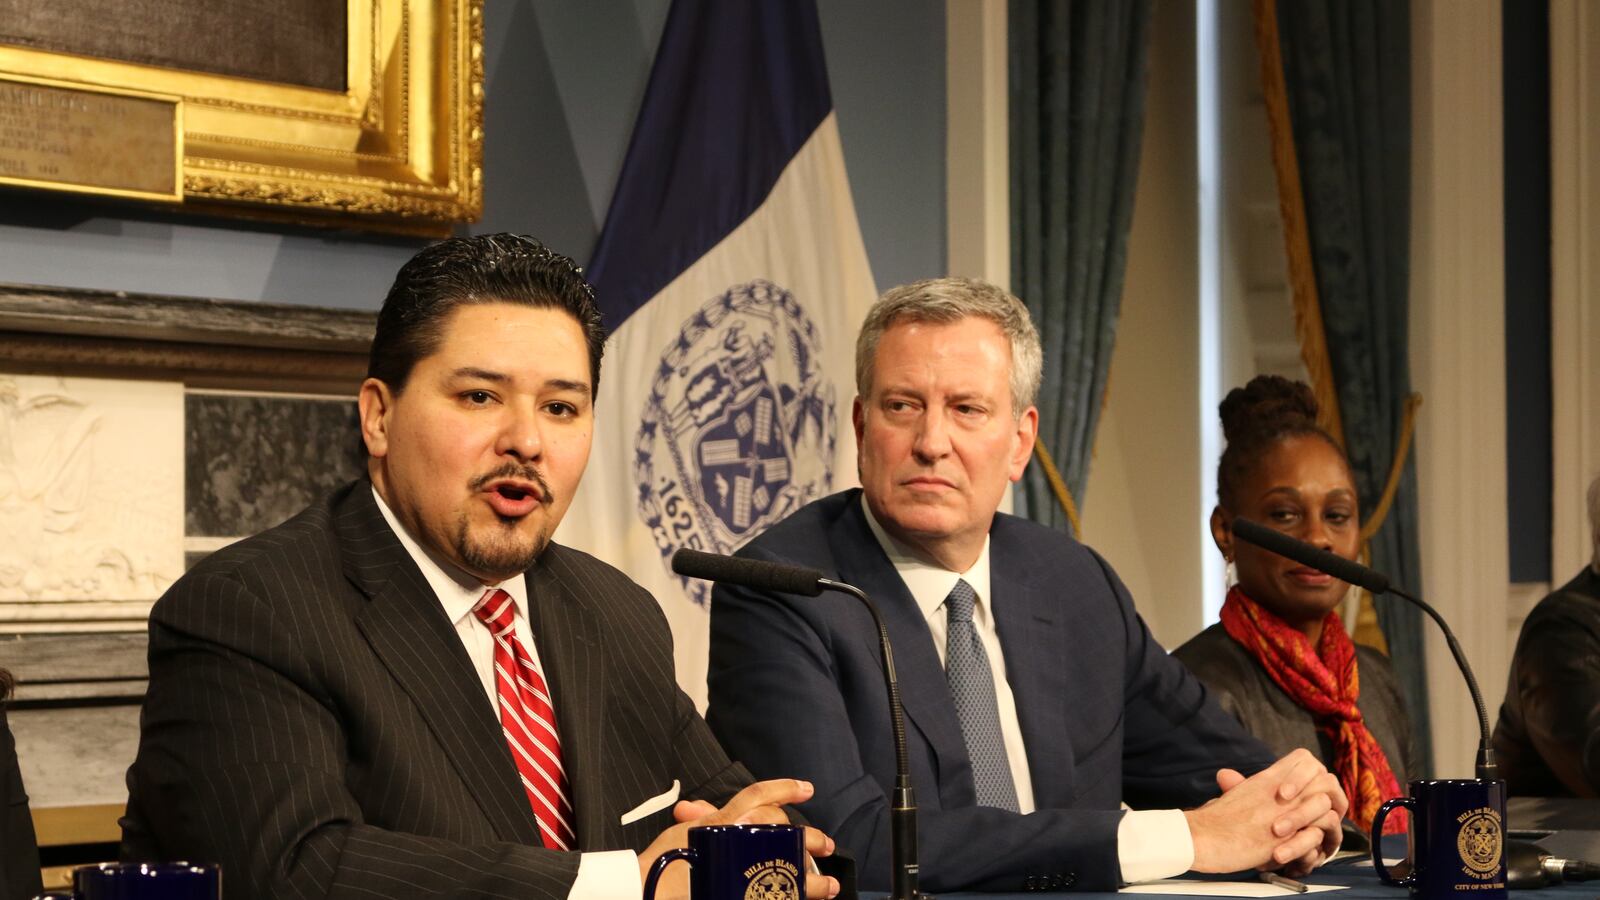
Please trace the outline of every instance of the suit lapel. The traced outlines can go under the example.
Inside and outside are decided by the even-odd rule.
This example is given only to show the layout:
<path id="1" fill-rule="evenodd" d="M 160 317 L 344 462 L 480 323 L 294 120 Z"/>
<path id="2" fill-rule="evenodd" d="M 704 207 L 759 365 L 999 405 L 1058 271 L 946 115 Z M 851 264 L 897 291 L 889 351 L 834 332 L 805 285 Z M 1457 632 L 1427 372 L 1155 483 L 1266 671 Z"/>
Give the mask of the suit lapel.
<path id="1" fill-rule="evenodd" d="M 1058 661 L 1062 647 L 1068 646 L 1058 595 L 1062 586 L 1036 583 L 1026 573 L 1047 571 L 1009 531 L 1010 523 L 999 515 L 991 532 L 990 558 L 991 606 L 1005 659 L 1006 679 L 1012 690 L 1028 761 L 1036 808 L 1067 807 L 1074 794 L 1074 748 L 1070 745 L 1065 698 L 1071 696 L 1068 672 Z"/>
<path id="2" fill-rule="evenodd" d="M 883 551 L 865 519 L 856 491 L 852 495 L 841 518 L 829 538 L 842 580 L 863 589 L 877 605 L 890 636 L 905 715 L 931 748 L 935 758 L 941 800 L 945 807 L 969 805 L 975 802 L 969 759 L 945 673 L 921 609 Z"/>
<path id="3" fill-rule="evenodd" d="M 579 849 L 615 845 L 615 828 L 608 828 L 602 731 L 607 693 L 602 628 L 587 599 L 571 588 L 575 579 L 560 547 L 552 544 L 527 576 L 530 625 L 555 708 L 564 766 L 572 795 Z"/>
<path id="4" fill-rule="evenodd" d="M 536 822 L 497 719 L 464 647 L 430 586 L 388 526 L 371 495 L 370 485 L 362 480 L 338 506 L 336 523 L 347 578 L 368 596 L 370 602 L 357 616 L 355 622 L 385 667 L 411 699 L 497 835 L 504 840 L 540 846 Z"/>

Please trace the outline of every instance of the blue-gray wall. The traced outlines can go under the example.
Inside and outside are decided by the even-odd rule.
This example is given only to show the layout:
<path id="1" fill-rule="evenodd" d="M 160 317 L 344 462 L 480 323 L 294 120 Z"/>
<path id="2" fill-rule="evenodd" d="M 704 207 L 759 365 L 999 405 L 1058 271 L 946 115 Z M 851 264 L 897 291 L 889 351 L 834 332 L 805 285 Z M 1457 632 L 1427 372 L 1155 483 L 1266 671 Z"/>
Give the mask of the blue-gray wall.
<path id="1" fill-rule="evenodd" d="M 580 260 L 587 260 L 605 214 L 667 11 L 667 0 L 495 0 L 486 4 L 486 82 L 485 215 L 471 232 L 510 230 L 531 233 Z M 327 233 L 163 213 L 39 193 L 0 191 L 0 281 L 355 308 L 376 308 L 399 265 L 419 246 L 418 242 L 346 233 Z M 945 271 L 945 175 L 944 4 L 912 0 L 819 0 L 819 8 L 835 103 L 861 225 L 879 288 Z"/>

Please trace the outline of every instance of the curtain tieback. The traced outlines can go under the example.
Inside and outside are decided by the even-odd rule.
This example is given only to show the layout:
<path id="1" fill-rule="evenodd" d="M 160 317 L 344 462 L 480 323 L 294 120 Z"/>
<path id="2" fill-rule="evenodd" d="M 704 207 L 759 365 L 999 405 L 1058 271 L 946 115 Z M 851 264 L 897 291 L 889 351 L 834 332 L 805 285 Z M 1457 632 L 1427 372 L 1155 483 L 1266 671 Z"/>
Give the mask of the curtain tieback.
<path id="1" fill-rule="evenodd" d="M 1074 539 L 1082 541 L 1082 530 L 1078 512 L 1070 492 L 1043 441 L 1036 437 L 1033 452 L 1040 462 L 1049 485 L 1070 523 Z"/>
<path id="2" fill-rule="evenodd" d="M 1389 512 L 1396 494 L 1410 448 L 1418 411 L 1424 400 L 1420 393 L 1412 392 L 1405 399 L 1400 432 L 1396 449 L 1386 483 L 1378 503 L 1360 532 L 1360 543 L 1366 545 L 1381 527 Z"/>

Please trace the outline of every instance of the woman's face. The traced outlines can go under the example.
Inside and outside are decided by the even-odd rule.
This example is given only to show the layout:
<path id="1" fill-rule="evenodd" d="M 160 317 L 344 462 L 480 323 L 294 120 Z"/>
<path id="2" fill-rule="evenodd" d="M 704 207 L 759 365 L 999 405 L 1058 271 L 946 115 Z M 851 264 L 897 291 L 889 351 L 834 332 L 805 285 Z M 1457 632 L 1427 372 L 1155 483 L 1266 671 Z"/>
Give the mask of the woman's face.
<path id="1" fill-rule="evenodd" d="M 1320 621 L 1341 602 L 1348 588 L 1346 583 L 1244 541 L 1234 539 L 1229 528 L 1233 516 L 1242 516 L 1350 560 L 1358 554 L 1360 529 L 1356 491 L 1343 456 L 1319 435 L 1300 435 L 1281 440 L 1265 452 L 1252 472 L 1236 487 L 1235 508 L 1212 516 L 1213 534 L 1225 556 L 1232 555 L 1241 588 L 1249 597 L 1292 624 Z"/>

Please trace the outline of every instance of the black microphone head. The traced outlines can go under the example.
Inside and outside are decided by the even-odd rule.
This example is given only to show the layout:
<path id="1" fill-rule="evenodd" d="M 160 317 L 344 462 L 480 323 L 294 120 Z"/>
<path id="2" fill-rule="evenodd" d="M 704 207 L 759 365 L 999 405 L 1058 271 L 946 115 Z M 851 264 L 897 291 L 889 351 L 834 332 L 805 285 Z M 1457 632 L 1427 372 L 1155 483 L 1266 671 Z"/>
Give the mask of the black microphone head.
<path id="1" fill-rule="evenodd" d="M 1386 576 L 1372 569 L 1291 537 L 1271 528 L 1241 517 L 1234 517 L 1231 532 L 1238 538 L 1349 583 L 1362 587 L 1376 595 L 1389 591 L 1389 582 Z"/>
<path id="2" fill-rule="evenodd" d="M 679 575 L 763 590 L 807 596 L 817 596 L 822 590 L 820 582 L 824 574 L 819 570 L 798 566 L 703 552 L 690 549 L 680 549 L 674 553 L 671 562 L 672 570 Z"/>
<path id="3" fill-rule="evenodd" d="M 1484 702 L 1475 677 L 1452 631 L 1439 613 L 1419 598 L 1398 587 L 1392 587 L 1387 577 L 1363 565 L 1336 555 L 1249 520 L 1235 517 L 1231 526 L 1232 533 L 1238 538 L 1352 584 L 1365 588 L 1375 594 L 1390 592 L 1417 606 L 1439 626 L 1471 694 L 1479 723 L 1480 737 L 1476 766 L 1478 780 L 1497 781 L 1499 776 L 1492 745 L 1492 735 Z"/>

